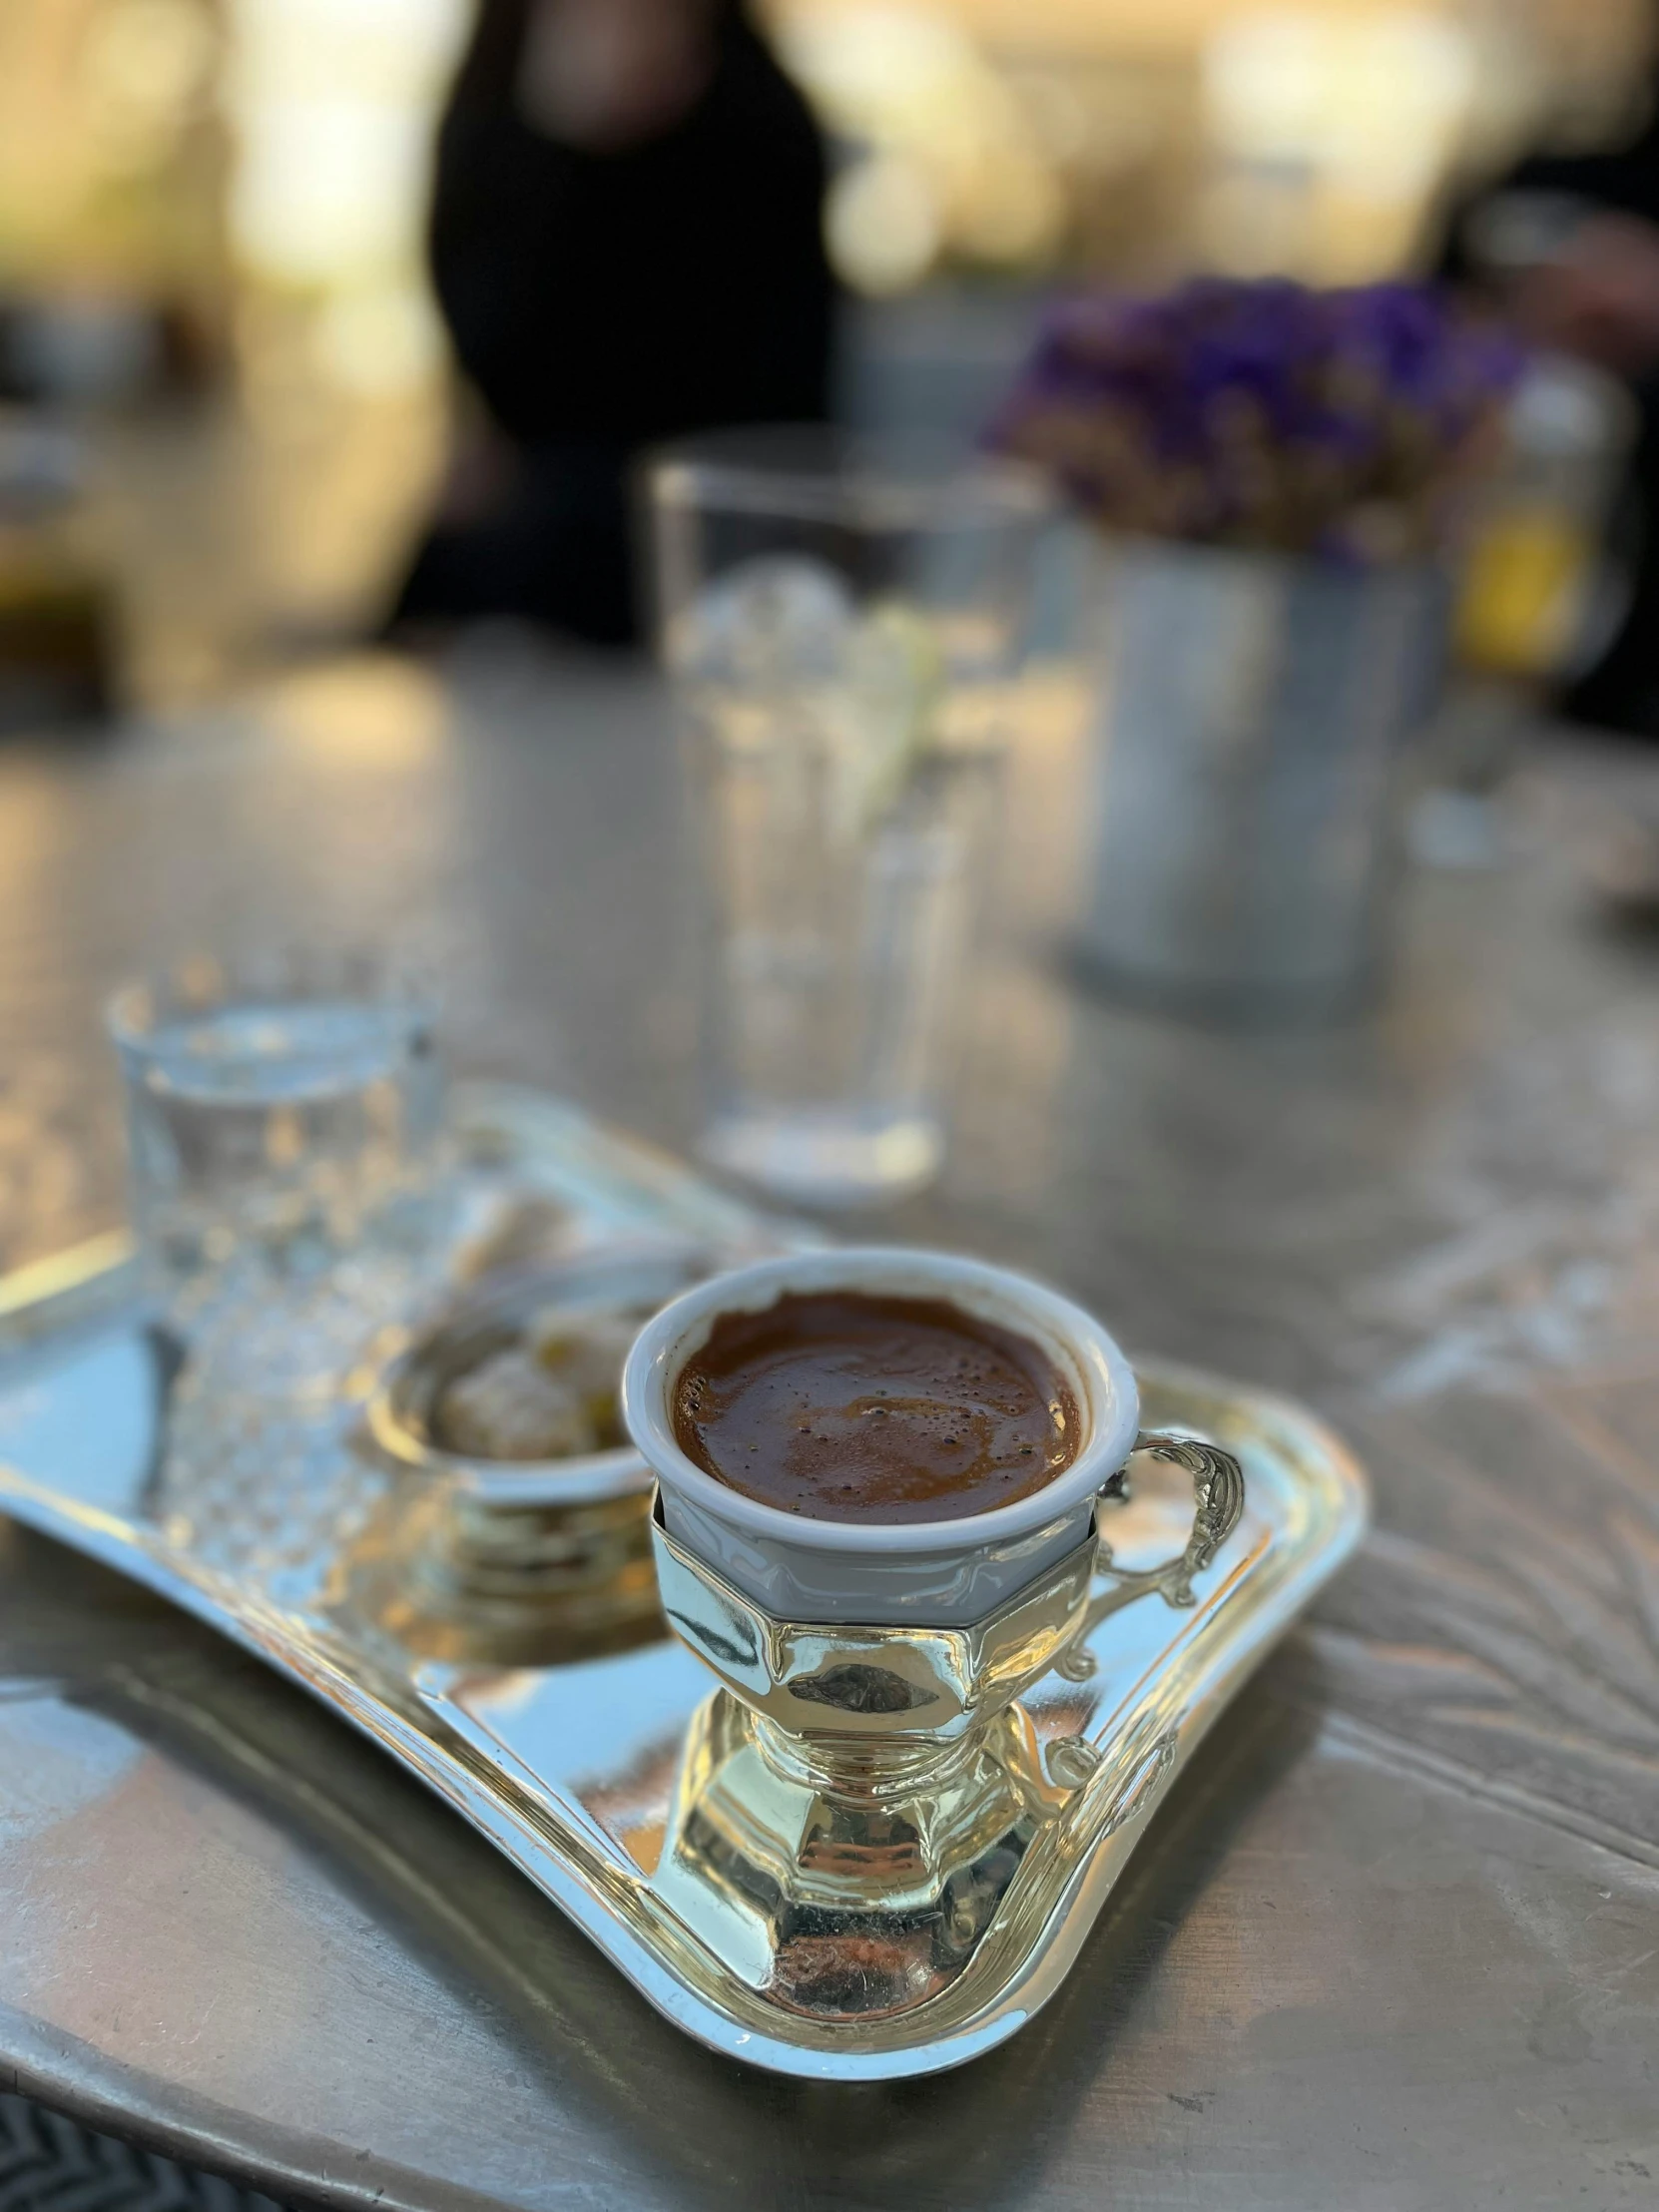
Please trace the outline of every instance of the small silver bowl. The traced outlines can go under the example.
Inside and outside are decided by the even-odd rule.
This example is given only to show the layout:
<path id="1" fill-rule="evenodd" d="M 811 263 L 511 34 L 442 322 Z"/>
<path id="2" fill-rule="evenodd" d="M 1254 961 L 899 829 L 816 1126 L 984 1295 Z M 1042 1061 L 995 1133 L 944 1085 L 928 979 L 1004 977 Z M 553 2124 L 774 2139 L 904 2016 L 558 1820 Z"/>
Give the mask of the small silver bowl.
<path id="1" fill-rule="evenodd" d="M 578 1259 L 518 1276 L 478 1294 L 421 1337 L 387 1367 L 365 1411 L 370 1436 L 387 1463 L 421 1481 L 421 1496 L 407 1515 L 403 1573 L 423 1612 L 493 1630 L 604 1632 L 658 1616 L 648 1521 L 654 1473 L 633 1445 L 528 1461 L 446 1448 L 435 1426 L 449 1386 L 498 1354 L 522 1345 L 549 1316 L 620 1315 L 644 1321 L 671 1297 L 719 1267 L 718 1257 L 699 1247 L 678 1245 Z"/>
<path id="2" fill-rule="evenodd" d="M 674 1246 L 578 1259 L 519 1275 L 471 1298 L 407 1348 L 383 1373 L 365 1412 L 373 1441 L 394 1464 L 423 1475 L 443 1477 L 477 1506 L 518 1512 L 545 1506 L 589 1506 L 649 1494 L 654 1478 L 642 1455 L 629 1443 L 593 1452 L 540 1459 L 493 1457 L 446 1447 L 434 1431 L 438 1409 L 449 1386 L 497 1354 L 524 1343 L 531 1326 L 551 1314 L 637 1314 L 640 1327 L 667 1300 L 714 1270 L 719 1261 L 700 1247 Z"/>

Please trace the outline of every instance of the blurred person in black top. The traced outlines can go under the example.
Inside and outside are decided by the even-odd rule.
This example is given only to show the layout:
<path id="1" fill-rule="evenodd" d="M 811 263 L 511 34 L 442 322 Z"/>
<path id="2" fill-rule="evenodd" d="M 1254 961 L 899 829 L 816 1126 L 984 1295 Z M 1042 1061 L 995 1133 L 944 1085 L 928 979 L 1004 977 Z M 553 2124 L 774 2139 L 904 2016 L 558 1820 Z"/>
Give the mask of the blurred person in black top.
<path id="1" fill-rule="evenodd" d="M 500 613 L 528 617 L 589 640 L 621 644 L 635 635 L 628 519 L 628 463 L 642 446 L 691 431 L 737 424 L 824 419 L 828 405 L 832 288 L 822 237 L 824 150 L 810 113 L 734 0 L 485 0 L 440 128 L 430 233 L 432 276 L 457 359 L 486 419 L 462 442 L 438 518 L 416 556 L 392 616 L 393 629 Z"/>
<path id="2" fill-rule="evenodd" d="M 1446 275 L 1496 283 L 1519 328 L 1539 343 L 1591 362 L 1624 381 L 1636 404 L 1638 432 L 1613 530 L 1630 575 L 1631 599 L 1619 629 L 1598 661 L 1567 690 L 1560 703 L 1568 718 L 1603 728 L 1659 739 L 1659 90 L 1655 85 L 1644 121 L 1621 148 L 1600 154 L 1529 157 L 1459 210 L 1443 262 Z"/>

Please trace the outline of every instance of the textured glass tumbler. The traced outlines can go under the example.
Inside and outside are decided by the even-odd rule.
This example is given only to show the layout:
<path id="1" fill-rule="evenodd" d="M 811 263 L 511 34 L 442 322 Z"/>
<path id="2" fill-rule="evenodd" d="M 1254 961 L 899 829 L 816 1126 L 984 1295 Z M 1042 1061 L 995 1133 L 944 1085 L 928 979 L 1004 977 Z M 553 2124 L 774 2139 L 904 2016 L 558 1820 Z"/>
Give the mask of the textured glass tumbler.
<path id="1" fill-rule="evenodd" d="M 660 455 L 649 477 L 661 648 L 675 688 L 701 838 L 707 921 L 706 1044 L 711 1101 L 701 1147 L 710 1161 L 792 1201 L 826 1205 L 874 1203 L 920 1187 L 938 1171 L 944 1140 L 941 1099 L 951 1021 L 988 827 L 1007 688 L 1019 642 L 1044 492 L 1026 472 L 1003 464 L 945 464 L 811 431 L 734 433 Z"/>
<path id="2" fill-rule="evenodd" d="M 278 1588 L 283 1571 L 300 1572 L 364 1507 L 373 1487 L 363 1461 L 343 1447 L 393 1329 L 422 1295 L 439 1226 L 441 1081 L 429 1006 L 370 958 L 283 956 L 231 968 L 207 958 L 118 993 L 108 1017 L 126 1077 L 133 1210 L 151 1299 L 186 1355 L 172 1393 L 156 1510 L 174 1538 Z"/>
<path id="3" fill-rule="evenodd" d="M 274 1281 L 304 1282 L 370 1242 L 407 1252 L 422 1243 L 431 1225 L 442 1084 L 429 1006 L 366 957 L 284 955 L 235 968 L 205 957 L 117 993 L 108 1020 L 125 1075 L 133 1211 L 151 1288 L 173 1317 L 185 1325 L 233 1277 L 251 1272 Z"/>

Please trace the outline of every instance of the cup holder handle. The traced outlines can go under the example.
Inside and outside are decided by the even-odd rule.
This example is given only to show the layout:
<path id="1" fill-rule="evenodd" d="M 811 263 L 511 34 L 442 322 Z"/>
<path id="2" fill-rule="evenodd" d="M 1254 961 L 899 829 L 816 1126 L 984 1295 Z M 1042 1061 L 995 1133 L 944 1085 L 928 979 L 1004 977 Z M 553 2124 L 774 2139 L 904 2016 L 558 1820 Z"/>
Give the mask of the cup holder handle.
<path id="1" fill-rule="evenodd" d="M 1109 1571 L 1120 1572 L 1123 1583 L 1136 1585 L 1136 1594 L 1156 1589 L 1172 1607 L 1187 1607 L 1195 1603 L 1192 1579 L 1207 1568 L 1242 1516 L 1245 1492 L 1243 1469 L 1235 1455 L 1196 1437 L 1142 1431 L 1129 1457 L 1142 1453 L 1188 1468 L 1194 1478 L 1195 1512 L 1192 1533 L 1183 1552 L 1157 1568 L 1134 1573 L 1113 1569 L 1110 1544 L 1100 1539 L 1100 1564 Z M 1102 1498 L 1125 1500 L 1128 1460 L 1102 1489 Z"/>

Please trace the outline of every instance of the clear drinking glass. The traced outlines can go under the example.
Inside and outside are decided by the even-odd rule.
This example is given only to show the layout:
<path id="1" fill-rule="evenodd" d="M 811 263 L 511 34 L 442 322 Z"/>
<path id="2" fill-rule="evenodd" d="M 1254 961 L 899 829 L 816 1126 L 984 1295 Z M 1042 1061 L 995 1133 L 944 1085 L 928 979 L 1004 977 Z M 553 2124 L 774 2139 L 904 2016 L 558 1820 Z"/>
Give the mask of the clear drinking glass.
<path id="1" fill-rule="evenodd" d="M 712 1161 L 786 1197 L 811 1204 L 869 1203 L 919 1187 L 938 1170 L 944 1144 L 940 1094 L 952 1008 L 989 822 L 1006 689 L 1017 653 L 1044 493 L 1036 477 L 1009 463 L 940 461 L 823 431 L 729 433 L 661 454 L 650 475 L 660 639 L 687 741 L 703 843 L 710 918 L 709 1039 L 713 1101 L 701 1148 Z"/>
<path id="2" fill-rule="evenodd" d="M 125 1074 L 133 1209 L 153 1289 L 185 1318 L 224 1277 L 250 1267 L 271 1279 L 305 1280 L 370 1240 L 406 1249 L 428 1226 L 441 1107 L 441 1080 L 430 1006 L 370 956 L 285 954 L 236 967 L 206 957 L 117 993 L 108 1016 Z"/>
<path id="3" fill-rule="evenodd" d="M 285 955 L 233 968 L 207 958 L 117 993 L 108 1020 L 125 1071 L 133 1210 L 151 1297 L 186 1353 L 172 1395 L 157 1510 L 177 1540 L 266 1576 L 304 1563 L 368 1495 L 360 1464 L 341 1445 L 367 1386 L 375 1342 L 421 1294 L 439 1226 L 441 1079 L 429 1004 L 370 957 Z"/>

